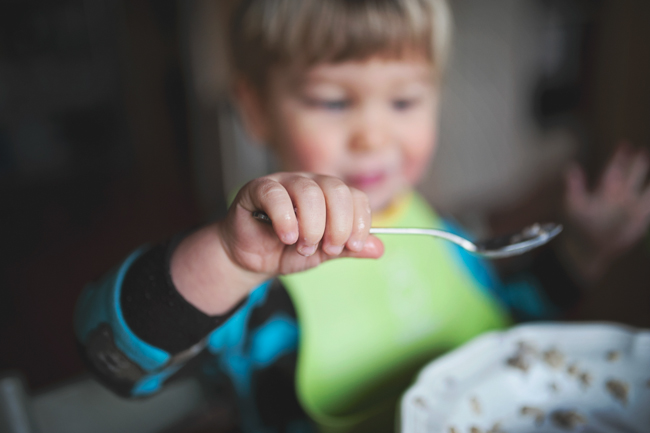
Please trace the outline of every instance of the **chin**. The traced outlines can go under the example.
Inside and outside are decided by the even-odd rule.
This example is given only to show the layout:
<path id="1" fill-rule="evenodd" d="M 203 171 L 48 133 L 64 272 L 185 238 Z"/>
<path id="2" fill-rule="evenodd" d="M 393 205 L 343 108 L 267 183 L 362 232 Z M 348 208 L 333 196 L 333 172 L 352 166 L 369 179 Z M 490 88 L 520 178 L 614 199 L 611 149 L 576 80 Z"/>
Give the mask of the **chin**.
<path id="1" fill-rule="evenodd" d="M 371 195 L 369 195 L 369 202 L 372 212 L 380 212 L 384 210 L 390 206 L 394 200 L 394 196 L 378 196 L 374 197 Z"/>

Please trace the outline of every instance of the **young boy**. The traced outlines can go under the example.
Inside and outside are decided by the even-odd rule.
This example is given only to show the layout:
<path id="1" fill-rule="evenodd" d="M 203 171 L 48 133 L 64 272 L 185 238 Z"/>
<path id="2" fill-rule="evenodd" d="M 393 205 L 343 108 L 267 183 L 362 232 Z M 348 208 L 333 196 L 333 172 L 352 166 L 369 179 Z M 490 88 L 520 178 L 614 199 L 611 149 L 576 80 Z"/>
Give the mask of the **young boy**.
<path id="1" fill-rule="evenodd" d="M 486 265 L 451 244 L 426 238 L 386 237 L 381 240 L 369 234 L 370 225 L 436 227 L 452 230 L 413 190 L 435 152 L 439 89 L 449 39 L 450 19 L 444 0 L 247 0 L 233 7 L 231 41 L 237 98 L 247 129 L 276 153 L 284 171 L 251 181 L 239 191 L 225 218 L 165 244 L 136 251 L 102 281 L 88 287 L 80 298 L 75 321 L 77 336 L 89 366 L 106 385 L 125 396 L 149 396 L 200 353 L 205 354 L 204 374 L 228 378 L 238 400 L 242 426 L 247 431 L 308 431 L 316 426 L 328 431 L 393 431 L 396 401 L 422 364 L 483 332 L 508 326 L 512 317 L 549 318 L 575 302 L 577 292 L 540 291 L 544 276 L 557 275 L 558 266 L 548 259 L 534 272 L 542 277 L 500 284 Z M 609 263 L 609 244 L 600 245 L 588 259 L 575 260 L 580 242 L 567 241 L 566 260 L 576 275 L 593 276 L 594 263 Z M 573 173 L 570 196 L 576 222 L 591 217 L 592 233 L 602 226 L 584 206 L 593 197 L 585 189 L 581 173 Z M 636 179 L 647 170 L 647 158 L 626 156 Z M 265 211 L 273 225 L 252 218 L 253 211 Z"/>

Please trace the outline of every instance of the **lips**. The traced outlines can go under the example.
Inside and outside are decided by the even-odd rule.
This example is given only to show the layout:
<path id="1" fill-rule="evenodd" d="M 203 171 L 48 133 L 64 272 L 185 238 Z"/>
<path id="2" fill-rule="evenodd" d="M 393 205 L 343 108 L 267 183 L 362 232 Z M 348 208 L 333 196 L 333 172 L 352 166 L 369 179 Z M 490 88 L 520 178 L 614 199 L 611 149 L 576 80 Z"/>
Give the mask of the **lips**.
<path id="1" fill-rule="evenodd" d="M 347 180 L 348 185 L 361 190 L 368 190 L 373 188 L 379 185 L 386 179 L 387 175 L 384 171 L 378 172 L 366 173 L 358 175 L 348 176 L 346 180 Z"/>

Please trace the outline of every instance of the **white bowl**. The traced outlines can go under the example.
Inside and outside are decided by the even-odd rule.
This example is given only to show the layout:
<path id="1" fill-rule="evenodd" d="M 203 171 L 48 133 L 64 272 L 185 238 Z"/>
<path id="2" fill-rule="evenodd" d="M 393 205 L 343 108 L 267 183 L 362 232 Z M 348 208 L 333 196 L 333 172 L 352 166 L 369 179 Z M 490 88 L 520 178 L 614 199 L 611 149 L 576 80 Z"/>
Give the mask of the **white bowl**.
<path id="1" fill-rule="evenodd" d="M 612 324 L 585 324 L 544 323 L 518 326 L 506 331 L 485 334 L 429 364 L 422 370 L 413 386 L 408 389 L 401 401 L 400 424 L 402 433 L 532 433 L 553 432 L 650 433 L 650 332 Z"/>

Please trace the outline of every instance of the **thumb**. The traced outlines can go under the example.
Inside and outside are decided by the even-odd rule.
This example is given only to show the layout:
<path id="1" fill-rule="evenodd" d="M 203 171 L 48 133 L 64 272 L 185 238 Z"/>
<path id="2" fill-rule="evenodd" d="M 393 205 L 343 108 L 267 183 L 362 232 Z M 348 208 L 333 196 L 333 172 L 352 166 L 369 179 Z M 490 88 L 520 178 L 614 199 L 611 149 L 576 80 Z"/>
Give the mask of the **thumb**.
<path id="1" fill-rule="evenodd" d="M 382 256 L 384 252 L 384 246 L 381 240 L 375 236 L 371 235 L 367 238 L 362 250 L 358 252 L 355 252 L 348 249 L 344 249 L 344 250 L 338 257 L 365 258 L 370 258 L 374 259 L 378 258 Z"/>

